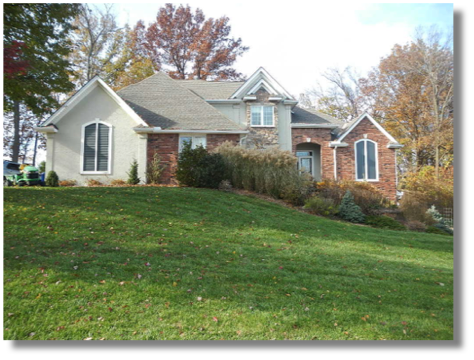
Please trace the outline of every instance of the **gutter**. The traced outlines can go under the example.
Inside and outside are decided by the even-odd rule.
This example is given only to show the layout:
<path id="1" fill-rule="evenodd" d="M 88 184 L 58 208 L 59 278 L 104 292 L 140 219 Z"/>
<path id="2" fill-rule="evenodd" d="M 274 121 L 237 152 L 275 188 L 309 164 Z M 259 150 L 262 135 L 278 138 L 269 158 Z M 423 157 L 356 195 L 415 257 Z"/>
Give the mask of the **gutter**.
<path id="1" fill-rule="evenodd" d="M 190 133 L 205 134 L 247 134 L 250 132 L 247 130 L 164 130 L 159 127 L 155 127 L 153 128 L 133 128 L 134 131 L 139 134 L 156 133 L 180 134 L 184 133 L 186 134 Z"/>
<path id="2" fill-rule="evenodd" d="M 57 133 L 58 131 L 58 129 L 52 126 L 41 127 L 41 126 L 39 127 L 33 127 L 33 130 L 42 133 Z"/>
<path id="3" fill-rule="evenodd" d="M 339 127 L 338 125 L 332 124 L 301 124 L 293 123 L 295 124 L 291 124 L 291 128 L 318 128 L 335 129 Z"/>

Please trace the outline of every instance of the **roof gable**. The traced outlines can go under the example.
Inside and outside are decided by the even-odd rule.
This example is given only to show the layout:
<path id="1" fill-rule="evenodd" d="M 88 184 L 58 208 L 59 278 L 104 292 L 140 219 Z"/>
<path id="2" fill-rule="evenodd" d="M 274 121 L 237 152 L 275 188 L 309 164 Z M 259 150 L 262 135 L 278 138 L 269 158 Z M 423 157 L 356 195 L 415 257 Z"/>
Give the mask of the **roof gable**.
<path id="1" fill-rule="evenodd" d="M 95 76 L 71 97 L 55 112 L 40 126 L 45 127 L 49 125 L 55 125 L 67 114 L 75 107 L 93 90 L 99 86 L 139 125 L 143 126 L 147 126 L 147 125 L 134 110 L 113 91 L 99 76 Z"/>
<path id="2" fill-rule="evenodd" d="M 289 92 L 282 87 L 262 66 L 257 71 L 232 94 L 231 99 L 242 98 L 247 95 L 252 95 L 256 93 L 259 89 L 263 87 L 267 92 L 273 95 L 280 95 L 288 99 L 294 99 Z"/>
<path id="3" fill-rule="evenodd" d="M 341 142 L 363 119 L 367 119 L 383 134 L 389 139 L 391 143 L 398 145 L 399 143 L 377 122 L 367 113 L 364 113 L 343 132 L 337 140 L 337 142 Z"/>

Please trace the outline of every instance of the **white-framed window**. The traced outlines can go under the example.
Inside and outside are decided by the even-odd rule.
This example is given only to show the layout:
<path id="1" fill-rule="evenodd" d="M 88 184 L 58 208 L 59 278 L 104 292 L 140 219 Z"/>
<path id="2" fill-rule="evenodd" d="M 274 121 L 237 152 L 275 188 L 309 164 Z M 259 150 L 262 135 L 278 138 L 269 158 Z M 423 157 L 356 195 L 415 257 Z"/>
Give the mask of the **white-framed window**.
<path id="1" fill-rule="evenodd" d="M 206 136 L 207 135 L 188 135 L 184 134 L 179 136 L 179 152 L 181 152 L 185 142 L 190 143 L 191 143 L 191 148 L 194 149 L 199 146 L 202 145 L 205 149 L 207 145 Z"/>
<path id="2" fill-rule="evenodd" d="M 274 127 L 274 106 L 263 106 L 251 105 L 251 127 Z"/>
<path id="3" fill-rule="evenodd" d="M 97 119 L 96 121 L 85 124 L 82 128 L 81 171 L 82 174 L 111 174 L 111 154 L 112 132 L 112 126 Z"/>
<path id="4" fill-rule="evenodd" d="M 378 158 L 377 143 L 371 140 L 366 139 L 362 139 L 355 142 L 355 146 L 356 180 L 361 181 L 379 181 L 378 166 Z"/>

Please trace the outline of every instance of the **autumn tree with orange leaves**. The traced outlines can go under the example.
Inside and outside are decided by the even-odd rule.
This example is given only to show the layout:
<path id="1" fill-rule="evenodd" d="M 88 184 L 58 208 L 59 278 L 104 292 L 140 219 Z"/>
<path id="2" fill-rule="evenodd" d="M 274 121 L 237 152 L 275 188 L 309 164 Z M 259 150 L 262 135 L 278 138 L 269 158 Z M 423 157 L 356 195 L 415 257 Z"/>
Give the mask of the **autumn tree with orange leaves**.
<path id="1" fill-rule="evenodd" d="M 378 67 L 369 73 L 368 77 L 360 80 L 362 92 L 372 106 L 372 114 L 391 134 L 405 146 L 401 151 L 404 169 L 408 171 L 416 171 L 424 166 L 435 166 L 436 178 L 439 178 L 439 167 L 446 167 L 452 165 L 453 160 L 454 84 L 454 68 L 453 51 L 450 38 L 442 42 L 442 34 L 434 28 L 426 32 L 418 30 L 416 38 L 411 42 L 403 46 L 395 45 L 390 55 L 382 59 Z"/>
<path id="2" fill-rule="evenodd" d="M 137 25 L 138 36 L 144 35 L 144 41 L 140 42 L 141 51 L 152 61 L 156 70 L 166 70 L 171 77 L 179 79 L 228 80 L 242 79 L 242 74 L 232 67 L 238 57 L 247 51 L 248 47 L 243 46 L 241 38 L 235 39 L 230 37 L 231 28 L 228 17 L 224 16 L 217 19 L 211 18 L 206 19 L 202 10 L 198 8 L 193 12 L 189 6 L 167 4 L 159 10 L 155 21 L 145 30 L 141 21 Z"/>

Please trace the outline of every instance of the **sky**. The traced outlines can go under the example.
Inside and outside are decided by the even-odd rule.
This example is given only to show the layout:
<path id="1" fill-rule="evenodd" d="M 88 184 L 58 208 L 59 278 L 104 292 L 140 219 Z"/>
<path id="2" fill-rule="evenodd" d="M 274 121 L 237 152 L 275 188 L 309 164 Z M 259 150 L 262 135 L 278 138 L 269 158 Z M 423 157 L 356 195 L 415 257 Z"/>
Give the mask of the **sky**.
<path id="1" fill-rule="evenodd" d="M 237 70 L 248 76 L 262 66 L 268 71 L 294 96 L 313 88 L 318 81 L 324 81 L 319 74 L 331 67 L 345 68 L 351 66 L 363 75 L 379 63 L 380 58 L 386 56 L 395 44 L 405 44 L 412 39 L 417 26 L 429 27 L 436 24 L 443 32 L 451 32 L 453 27 L 453 4 L 429 3 L 366 4 L 355 2 L 338 2 L 300 1 L 282 2 L 254 1 L 250 2 L 228 1 L 201 1 L 188 1 L 193 10 L 197 7 L 201 8 L 206 16 L 216 18 L 224 15 L 229 17 L 233 37 L 242 39 L 243 44 L 251 48 L 234 64 Z M 147 24 L 155 20 L 157 11 L 164 3 L 143 4 L 117 3 L 114 8 L 121 24 L 129 23 L 134 24 L 141 18 Z"/>
<path id="2" fill-rule="evenodd" d="M 431 3 L 388 3 L 328 2 L 291 0 L 291 2 L 265 1 L 215 1 L 207 0 L 183 2 L 194 9 L 201 8 L 206 16 L 217 18 L 225 15 L 230 18 L 231 36 L 242 39 L 243 45 L 250 47 L 249 51 L 237 60 L 234 66 L 240 72 L 250 77 L 261 65 L 287 90 L 298 99 L 299 95 L 316 87 L 318 81 L 324 86 L 326 81 L 320 74 L 332 66 L 343 69 L 351 65 L 362 77 L 373 67 L 377 66 L 381 57 L 388 55 L 394 44 L 405 44 L 412 39 L 417 26 L 429 27 L 436 24 L 444 32 L 451 32 L 453 28 L 453 4 Z M 147 24 L 154 21 L 159 8 L 166 3 L 130 3 L 114 3 L 114 10 L 121 26 L 127 23 L 132 25 L 141 19 Z M 45 159 L 45 151 L 38 151 L 39 162 Z M 102 7 L 104 3 L 94 3 L 98 8 Z"/>

